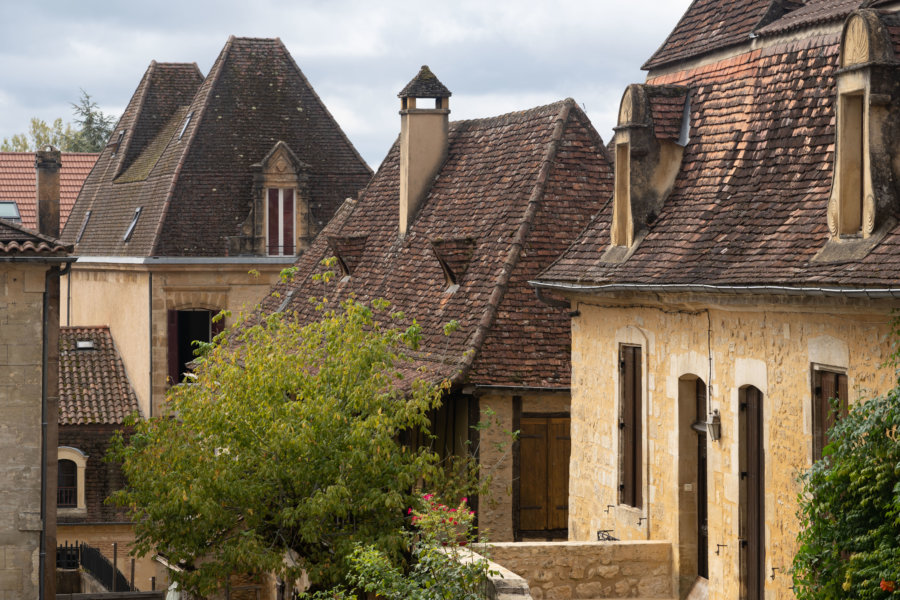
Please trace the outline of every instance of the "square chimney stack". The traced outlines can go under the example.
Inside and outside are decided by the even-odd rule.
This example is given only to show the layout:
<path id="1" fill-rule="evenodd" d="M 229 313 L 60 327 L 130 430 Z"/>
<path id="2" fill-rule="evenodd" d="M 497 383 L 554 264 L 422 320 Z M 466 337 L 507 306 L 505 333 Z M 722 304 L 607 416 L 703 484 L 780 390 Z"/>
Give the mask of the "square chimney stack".
<path id="1" fill-rule="evenodd" d="M 43 149 L 38 151 L 35 156 L 37 200 L 37 215 L 38 231 L 42 234 L 58 240 L 60 233 L 60 179 L 61 157 L 60 151 L 51 146 L 47 146 Z"/>

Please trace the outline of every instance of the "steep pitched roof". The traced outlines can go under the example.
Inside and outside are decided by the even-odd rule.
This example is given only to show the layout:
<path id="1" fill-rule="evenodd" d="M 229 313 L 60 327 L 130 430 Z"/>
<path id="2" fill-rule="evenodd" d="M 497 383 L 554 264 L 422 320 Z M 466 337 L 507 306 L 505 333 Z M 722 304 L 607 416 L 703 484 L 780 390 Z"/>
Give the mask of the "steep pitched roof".
<path id="1" fill-rule="evenodd" d="M 65 256 L 72 251 L 72 247 L 63 244 L 53 238 L 25 228 L 18 224 L 0 219 L 0 256 L 11 256 L 15 255 L 28 256 L 57 257 Z"/>
<path id="2" fill-rule="evenodd" d="M 360 199 L 346 204 L 298 262 L 295 283 L 278 285 L 263 308 L 276 311 L 291 293 L 285 309 L 298 311 L 299 318 L 310 321 L 320 317 L 307 298 L 326 296 L 335 303 L 353 294 L 364 301 L 382 297 L 423 325 L 424 337 L 417 365 L 426 365 L 434 378 L 453 377 L 455 382 L 516 386 L 565 387 L 569 384 L 569 329 L 567 313 L 540 303 L 526 283 L 572 240 L 611 189 L 611 171 L 599 136 L 572 99 L 499 117 L 450 123 L 448 155 L 406 236 L 399 238 L 399 147 L 395 144 Z M 366 245 L 348 279 L 326 285 L 312 279 L 326 268 L 319 263 L 332 254 L 328 239 L 364 239 Z M 467 263 L 457 289 L 449 288 L 435 246 L 458 268 Z M 442 325 L 457 319 L 460 329 L 448 338 L 442 334 Z"/>
<path id="3" fill-rule="evenodd" d="M 856 288 L 900 285 L 900 226 L 896 226 L 863 258 L 837 263 L 812 262 L 828 241 L 827 209 L 835 166 L 835 72 L 838 67 L 840 33 L 786 41 L 707 65 L 654 78 L 647 83 L 686 85 L 692 90 L 690 139 L 672 193 L 630 258 L 614 265 L 601 259 L 610 242 L 611 201 L 577 240 L 540 278 L 543 283 L 594 285 L 772 286 L 790 288 Z"/>
<path id="4" fill-rule="evenodd" d="M 37 228 L 36 213 L 36 191 L 35 152 L 0 152 L 0 202 L 13 201 L 17 204 L 23 226 L 32 229 Z M 61 225 L 65 224 L 83 184 L 91 171 L 99 155 L 95 153 L 62 153 L 60 173 L 60 217 Z"/>
<path id="5" fill-rule="evenodd" d="M 719 50 L 747 42 L 754 31 L 774 21 L 803 4 L 798 0 L 694 0 L 672 32 L 662 45 L 641 68 L 646 69 L 654 69 L 678 61 L 697 57 Z"/>
<path id="6" fill-rule="evenodd" d="M 59 378 L 60 387 L 59 410 L 59 424 L 64 425 L 97 424 L 122 424 L 127 416 L 139 410 L 136 396 L 125 371 L 123 363 L 114 343 L 108 327 L 60 327 L 60 355 Z M 91 347 L 79 348 L 78 342 L 85 342 Z"/>
<path id="7" fill-rule="evenodd" d="M 449 89 L 440 82 L 427 65 L 423 65 L 417 74 L 401 91 L 397 96 L 401 98 L 412 97 L 424 98 L 441 97 L 450 97 L 452 94 Z"/>
<path id="8" fill-rule="evenodd" d="M 73 243 L 89 210 L 91 214 L 78 248 L 79 254 L 135 256 L 227 256 L 229 237 L 239 236 L 252 208 L 254 182 L 251 166 L 260 161 L 278 141 L 284 141 L 302 162 L 309 164 L 310 221 L 320 229 L 346 197 L 355 195 L 372 174 L 325 107 L 279 39 L 230 38 L 205 79 L 194 64 L 151 63 L 91 177 L 86 182 L 62 239 Z M 139 206 L 141 214 L 129 240 L 122 239 Z"/>

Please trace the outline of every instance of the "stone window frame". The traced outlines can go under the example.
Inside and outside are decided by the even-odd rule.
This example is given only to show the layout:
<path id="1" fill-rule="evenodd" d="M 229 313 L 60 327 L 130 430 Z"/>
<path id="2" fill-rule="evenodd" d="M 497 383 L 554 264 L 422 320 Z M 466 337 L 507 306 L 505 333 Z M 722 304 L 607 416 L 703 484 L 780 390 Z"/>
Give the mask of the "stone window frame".
<path id="1" fill-rule="evenodd" d="M 265 187 L 265 197 L 264 224 L 266 255 L 271 256 L 295 256 L 297 248 L 297 210 L 298 188 L 289 186 L 283 187 Z M 277 230 L 279 237 L 275 252 L 272 252 L 270 223 L 271 215 L 270 205 L 272 192 L 277 192 L 277 201 L 278 205 L 277 212 L 279 219 Z M 286 201 L 286 191 L 290 191 L 291 210 L 289 219 L 284 219 L 284 205 Z M 288 253 L 286 243 L 288 236 L 290 240 L 290 248 Z M 290 233 L 286 230 L 290 224 Z"/>
<path id="2" fill-rule="evenodd" d="M 66 446 L 58 446 L 57 462 L 64 460 L 68 460 L 76 464 L 76 507 L 58 507 L 57 512 L 58 516 L 85 516 L 87 513 L 86 502 L 85 473 L 87 464 L 88 456 L 78 448 Z"/>

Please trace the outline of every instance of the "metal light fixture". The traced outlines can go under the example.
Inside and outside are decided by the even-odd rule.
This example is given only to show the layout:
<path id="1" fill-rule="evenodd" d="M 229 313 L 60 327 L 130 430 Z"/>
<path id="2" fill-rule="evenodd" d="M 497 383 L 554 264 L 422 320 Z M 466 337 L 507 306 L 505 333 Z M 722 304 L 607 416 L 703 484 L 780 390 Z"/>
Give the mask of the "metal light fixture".
<path id="1" fill-rule="evenodd" d="M 718 409 L 715 409 L 709 413 L 707 420 L 707 431 L 709 436 L 712 441 L 718 441 L 721 437 L 721 421 L 720 414 Z"/>

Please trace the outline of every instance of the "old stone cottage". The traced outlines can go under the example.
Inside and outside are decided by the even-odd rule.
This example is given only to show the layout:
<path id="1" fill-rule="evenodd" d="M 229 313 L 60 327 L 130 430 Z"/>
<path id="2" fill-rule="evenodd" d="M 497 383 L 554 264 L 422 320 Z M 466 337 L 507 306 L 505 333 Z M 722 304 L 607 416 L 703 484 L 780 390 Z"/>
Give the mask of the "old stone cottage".
<path id="1" fill-rule="evenodd" d="M 263 305 L 266 310 L 292 310 L 308 322 L 320 318 L 308 298 L 326 296 L 335 303 L 353 294 L 363 302 L 382 297 L 423 325 L 423 348 L 414 367 L 426 367 L 428 378 L 453 382 L 444 405 L 432 421 L 441 452 L 467 452 L 467 441 L 479 449 L 481 463 L 495 468 L 492 501 L 479 503 L 480 526 L 494 539 L 566 537 L 570 401 L 568 316 L 565 310 L 542 303 L 527 284 L 572 241 L 611 190 L 612 174 L 601 139 L 573 100 L 490 118 L 449 123 L 449 91 L 425 66 L 401 92 L 401 133 L 370 184 L 356 201 L 348 201 L 298 261 L 295 283 L 279 285 Z M 502 429 L 522 429 L 521 440 L 507 457 L 492 444 L 503 439 Z M 487 406 L 494 409 L 502 425 L 480 434 L 471 428 Z M 320 261 L 335 255 L 341 276 L 329 285 L 314 280 L 314 276 L 328 269 Z M 460 329 L 448 338 L 442 334 L 443 325 L 456 319 Z"/>
<path id="2" fill-rule="evenodd" d="M 793 598 L 790 570 L 799 525 L 796 515 L 797 475 L 820 458 L 829 421 L 828 398 L 852 404 L 895 386 L 894 371 L 883 364 L 891 351 L 892 314 L 900 291 L 900 134 L 900 19 L 897 2 L 813 0 L 696 0 L 647 64 L 647 81 L 624 90 L 614 142 L 615 186 L 597 217 L 569 249 L 533 283 L 537 289 L 565 294 L 572 310 L 572 452 L 569 499 L 569 540 L 587 541 L 599 535 L 626 540 L 652 540 L 672 544 L 672 596 L 723 598 Z"/>

